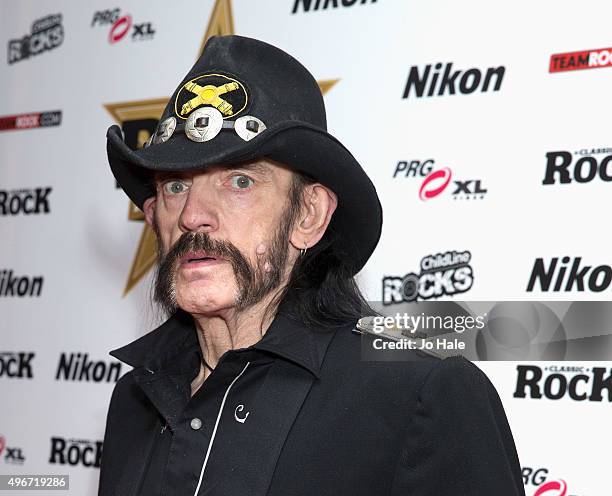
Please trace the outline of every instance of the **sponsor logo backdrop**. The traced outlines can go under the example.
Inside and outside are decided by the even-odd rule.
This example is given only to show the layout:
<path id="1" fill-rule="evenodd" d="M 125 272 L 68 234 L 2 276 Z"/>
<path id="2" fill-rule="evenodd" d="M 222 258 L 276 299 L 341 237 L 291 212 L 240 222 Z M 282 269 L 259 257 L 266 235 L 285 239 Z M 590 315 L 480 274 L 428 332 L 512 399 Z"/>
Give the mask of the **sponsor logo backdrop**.
<path id="1" fill-rule="evenodd" d="M 266 40 L 292 53 L 314 73 L 325 96 L 330 130 L 356 155 L 376 185 L 384 208 L 383 236 L 377 250 L 358 278 L 368 297 L 388 305 L 417 300 L 609 300 L 612 295 L 612 259 L 604 220 L 612 183 L 612 144 L 608 125 L 612 54 L 609 22 L 612 6 L 589 0 L 579 6 L 549 1 L 495 3 L 478 0 L 421 3 L 395 0 L 213 0 L 143 3 L 129 0 L 117 3 L 24 0 L 18 3 L 3 2 L 0 23 L 0 167 L 0 473 L 70 473 L 72 494 L 96 495 L 106 411 L 115 381 L 130 368 L 112 359 L 107 353 L 154 328 L 160 317 L 149 302 L 154 239 L 113 179 L 105 157 L 105 131 L 111 123 L 120 123 L 132 147 L 145 143 L 174 87 L 196 59 L 207 35 L 237 33 Z M 612 388 L 611 363 L 538 363 L 478 362 L 499 390 L 516 437 L 527 494 L 599 495 L 610 492 L 604 471 L 595 469 L 612 439 L 608 426 Z M 577 16 L 594 10 L 587 23 L 575 23 Z"/>

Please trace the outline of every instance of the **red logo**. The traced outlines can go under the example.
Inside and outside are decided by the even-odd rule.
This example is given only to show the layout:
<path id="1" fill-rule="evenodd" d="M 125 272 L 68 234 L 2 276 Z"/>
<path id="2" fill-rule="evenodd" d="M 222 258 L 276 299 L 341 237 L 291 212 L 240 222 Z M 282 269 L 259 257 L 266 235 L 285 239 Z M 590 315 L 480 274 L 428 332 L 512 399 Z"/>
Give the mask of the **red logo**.
<path id="1" fill-rule="evenodd" d="M 108 39 L 110 44 L 116 43 L 125 37 L 125 36 L 129 31 L 132 25 L 132 19 L 131 15 L 127 14 L 118 19 L 113 25 L 110 30 Z"/>
<path id="2" fill-rule="evenodd" d="M 453 174 L 449 168 L 445 167 L 445 168 L 433 171 L 425 178 L 419 190 L 419 198 L 424 201 L 435 197 L 442 193 L 448 185 Z"/>
<path id="3" fill-rule="evenodd" d="M 7 116 L 0 116 L 0 131 L 17 130 L 31 129 L 40 127 L 59 126 L 61 123 L 62 111 L 51 111 L 49 112 L 38 112 Z"/>
<path id="4" fill-rule="evenodd" d="M 599 68 L 608 67 L 612 66 L 612 48 L 607 48 L 603 49 L 595 49 L 556 54 L 551 56 L 549 68 L 550 73 Z"/>
<path id="5" fill-rule="evenodd" d="M 537 489 L 533 496 L 538 496 L 546 494 L 548 496 L 566 496 L 567 492 L 567 486 L 564 480 L 560 479 L 557 481 L 550 481 L 543 484 Z"/>

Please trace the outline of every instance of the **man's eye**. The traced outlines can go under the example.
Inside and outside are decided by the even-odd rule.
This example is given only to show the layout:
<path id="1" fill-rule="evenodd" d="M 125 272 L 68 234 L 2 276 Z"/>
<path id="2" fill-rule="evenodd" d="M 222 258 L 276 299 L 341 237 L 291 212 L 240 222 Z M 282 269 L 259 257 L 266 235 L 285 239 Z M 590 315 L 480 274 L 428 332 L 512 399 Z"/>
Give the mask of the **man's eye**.
<path id="1" fill-rule="evenodd" d="M 164 192 L 171 195 L 179 194 L 187 190 L 187 186 L 184 182 L 176 180 L 177 181 L 170 181 L 164 184 Z"/>
<path id="2" fill-rule="evenodd" d="M 245 189 L 252 185 L 253 184 L 253 180 L 249 177 L 245 175 L 236 175 L 231 178 L 231 182 L 232 186 L 233 187 L 237 189 Z"/>

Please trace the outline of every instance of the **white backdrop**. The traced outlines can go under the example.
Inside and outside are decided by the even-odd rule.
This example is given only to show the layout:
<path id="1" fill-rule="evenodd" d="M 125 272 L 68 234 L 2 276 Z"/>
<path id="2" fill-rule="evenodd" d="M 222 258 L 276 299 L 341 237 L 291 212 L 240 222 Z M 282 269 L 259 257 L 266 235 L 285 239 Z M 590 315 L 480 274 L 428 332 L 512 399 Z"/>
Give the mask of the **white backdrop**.
<path id="1" fill-rule="evenodd" d="M 611 300 L 609 234 L 605 223 L 610 187 L 605 167 L 590 181 L 543 185 L 548 152 L 568 151 L 574 162 L 587 156 L 586 165 L 603 164 L 612 151 L 608 122 L 612 66 L 551 73 L 548 65 L 553 54 L 604 49 L 612 45 L 609 32 L 611 2 L 488 2 L 483 0 L 419 2 L 396 0 L 215 0 L 160 2 L 1 1 L 0 38 L 7 48 L 0 71 L 0 473 L 70 473 L 72 495 L 96 495 L 99 470 L 95 462 L 117 366 L 107 352 L 129 342 L 156 326 L 157 315 L 150 303 L 150 271 L 133 272 L 134 257 L 151 258 L 150 244 L 138 250 L 144 223 L 128 219 L 128 199 L 115 185 L 105 155 L 105 131 L 113 123 L 154 116 L 195 61 L 206 34 L 233 33 L 259 38 L 283 48 L 304 63 L 324 86 L 330 131 L 354 153 L 376 185 L 384 210 L 383 234 L 379 246 L 358 279 L 370 300 L 382 299 L 384 278 L 419 273 L 423 256 L 454 251 L 470 251 L 473 284 L 465 294 L 438 296 L 467 300 Z M 612 440 L 608 427 L 610 398 L 605 392 L 603 401 L 515 398 L 517 363 L 479 363 L 497 387 L 509 417 L 524 470 L 527 494 L 561 495 L 552 482 L 564 479 L 568 496 L 609 495 L 604 449 Z M 544 290 L 539 281 L 531 292 L 526 288 L 537 258 L 546 267 L 561 258 L 597 269 L 595 288 Z M 447 63 L 456 71 L 505 67 L 497 90 L 460 93 L 458 74 L 454 94 L 437 95 Z M 396 171 L 399 162 L 430 161 L 432 171 L 450 169 L 451 182 L 439 195 L 423 201 L 418 194 L 426 176 L 409 177 Z M 411 68 L 418 76 L 442 63 L 435 96 L 416 96 L 415 87 L 403 98 Z M 11 116 L 61 111 L 61 124 L 28 129 L 8 129 L 13 125 L 58 123 L 56 115 L 15 119 Z M 33 200 L 19 201 L 38 188 L 52 188 L 39 204 L 40 213 L 29 213 Z M 33 51 L 45 50 L 25 58 L 16 41 L 34 33 Z M 592 380 L 592 366 L 611 368 L 610 363 L 577 363 Z M 40 293 L 29 294 L 33 279 L 41 276 Z M 456 180 L 465 183 L 468 192 L 454 194 Z M 125 36 L 111 44 L 109 34 L 118 35 L 131 22 Z M 58 366 L 74 367 L 58 378 Z M 77 362 L 90 364 L 81 377 Z"/>

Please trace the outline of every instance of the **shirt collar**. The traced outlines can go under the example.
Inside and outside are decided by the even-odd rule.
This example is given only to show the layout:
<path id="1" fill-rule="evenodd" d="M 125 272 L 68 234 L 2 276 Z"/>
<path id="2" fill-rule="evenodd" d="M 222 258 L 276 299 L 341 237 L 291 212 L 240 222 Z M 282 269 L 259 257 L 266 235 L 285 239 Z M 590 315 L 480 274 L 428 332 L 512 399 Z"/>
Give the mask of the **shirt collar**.
<path id="1" fill-rule="evenodd" d="M 327 348 L 333 336 L 340 328 L 316 328 L 302 323 L 291 314 L 289 305 L 283 303 L 262 339 L 247 349 L 254 349 L 268 352 L 305 368 L 317 377 L 320 377 L 320 371 Z M 179 310 L 160 326 L 126 345 L 108 352 L 110 355 L 133 367 L 143 367 L 151 371 L 163 370 L 178 355 L 199 345 L 196 329 L 192 317 L 183 311 Z"/>

